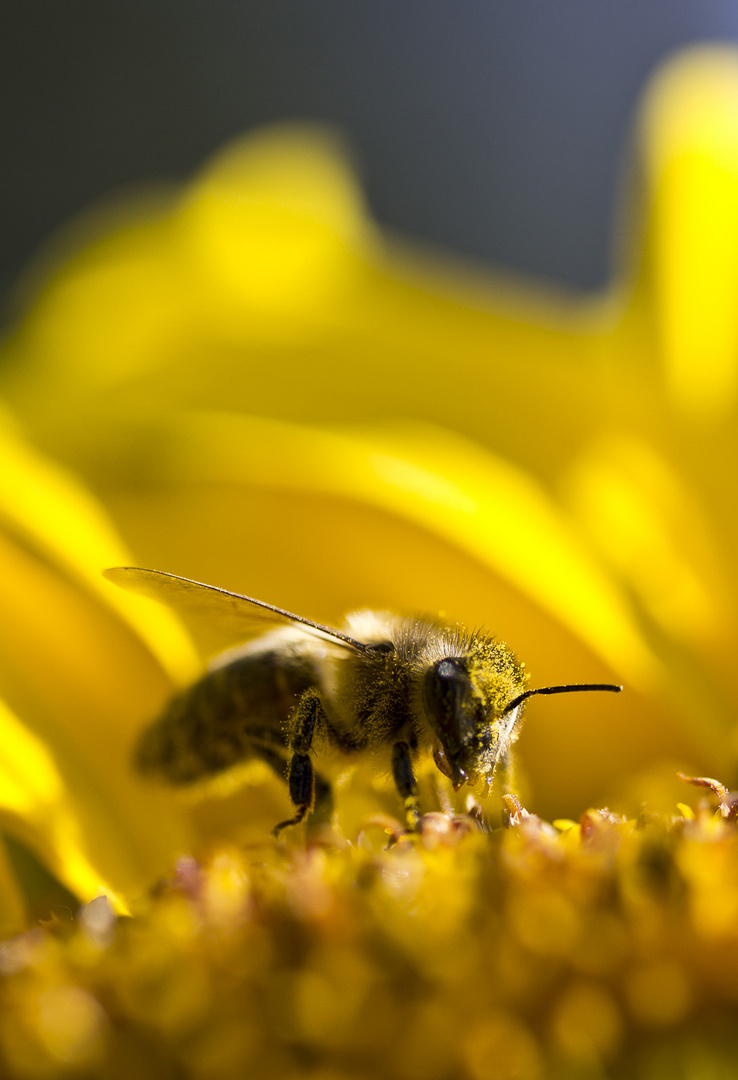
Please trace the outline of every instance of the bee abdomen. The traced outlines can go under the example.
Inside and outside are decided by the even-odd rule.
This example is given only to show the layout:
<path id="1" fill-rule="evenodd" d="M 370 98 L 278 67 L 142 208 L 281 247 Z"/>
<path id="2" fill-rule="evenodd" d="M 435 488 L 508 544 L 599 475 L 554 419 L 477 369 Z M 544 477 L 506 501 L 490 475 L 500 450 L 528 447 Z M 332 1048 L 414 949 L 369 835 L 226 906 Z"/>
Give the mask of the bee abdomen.
<path id="1" fill-rule="evenodd" d="M 299 696 L 310 684 L 309 674 L 279 662 L 279 656 L 271 653 L 254 656 L 247 655 L 209 672 L 173 699 L 158 719 L 143 732 L 134 753 L 134 764 L 141 773 L 158 775 L 172 784 L 187 784 L 223 771 L 254 756 L 265 760 L 280 773 L 284 770 L 286 743 L 285 730 L 288 716 Z"/>

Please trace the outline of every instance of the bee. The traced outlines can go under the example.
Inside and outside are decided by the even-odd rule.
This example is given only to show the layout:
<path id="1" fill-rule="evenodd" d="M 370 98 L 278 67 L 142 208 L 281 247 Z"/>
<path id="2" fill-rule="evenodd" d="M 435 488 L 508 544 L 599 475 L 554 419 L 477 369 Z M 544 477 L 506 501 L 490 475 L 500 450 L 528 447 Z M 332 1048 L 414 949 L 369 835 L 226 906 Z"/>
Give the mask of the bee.
<path id="1" fill-rule="evenodd" d="M 620 691 L 620 686 L 598 683 L 526 688 L 528 677 L 523 665 L 503 641 L 441 621 L 403 617 L 384 612 L 362 611 L 347 616 L 343 630 L 329 627 L 252 598 L 164 572 L 122 566 L 104 571 L 106 577 L 121 587 L 166 603 L 188 619 L 215 618 L 231 639 L 247 642 L 218 656 L 199 680 L 177 695 L 143 733 L 135 750 L 135 765 L 143 774 L 154 774 L 175 785 L 185 785 L 215 775 L 251 757 L 264 761 L 286 782 L 295 813 L 275 826 L 273 833 L 301 823 L 311 811 L 317 820 L 327 820 L 333 807 L 330 783 L 314 766 L 311 754 L 316 746 L 328 746 L 347 756 L 374 751 L 389 765 L 409 829 L 418 829 L 421 813 L 414 765 L 419 754 L 426 751 L 455 788 L 509 778 L 513 746 L 520 732 L 525 702 L 532 696 L 587 691 Z"/>

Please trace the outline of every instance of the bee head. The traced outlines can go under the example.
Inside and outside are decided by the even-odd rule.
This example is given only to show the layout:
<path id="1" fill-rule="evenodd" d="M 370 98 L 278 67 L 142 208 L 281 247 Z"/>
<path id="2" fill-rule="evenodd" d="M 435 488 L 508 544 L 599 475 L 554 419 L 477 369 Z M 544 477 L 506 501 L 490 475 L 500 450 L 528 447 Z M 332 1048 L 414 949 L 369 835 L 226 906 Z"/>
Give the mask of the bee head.
<path id="1" fill-rule="evenodd" d="M 488 775 L 494 767 L 493 745 L 496 741 L 492 725 L 494 712 L 474 673 L 474 665 L 469 657 L 447 657 L 437 661 L 426 671 L 423 689 L 424 706 L 429 722 L 441 745 L 435 756 L 436 764 L 452 781 L 455 788 L 475 780 L 480 773 Z"/>
<path id="2" fill-rule="evenodd" d="M 479 778 L 491 780 L 499 759 L 508 752 L 520 729 L 523 705 L 530 696 L 589 691 L 620 692 L 622 686 L 598 683 L 571 684 L 525 689 L 528 677 L 522 665 L 503 642 L 479 641 L 465 655 L 445 657 L 432 663 L 425 673 L 423 685 L 423 704 L 430 726 L 440 742 L 434 756 L 438 769 L 449 777 L 456 789 L 468 782 L 473 783 Z"/>

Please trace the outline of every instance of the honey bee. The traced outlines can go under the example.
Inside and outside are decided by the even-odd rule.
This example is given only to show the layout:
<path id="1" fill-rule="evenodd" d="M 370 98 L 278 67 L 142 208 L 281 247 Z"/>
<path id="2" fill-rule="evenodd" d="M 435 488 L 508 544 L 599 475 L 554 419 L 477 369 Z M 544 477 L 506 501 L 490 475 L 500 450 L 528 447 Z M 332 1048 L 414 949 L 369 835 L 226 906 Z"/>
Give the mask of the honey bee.
<path id="1" fill-rule="evenodd" d="M 403 804 L 406 823 L 413 831 L 422 819 L 413 762 L 425 750 L 457 791 L 464 784 L 508 782 L 513 746 L 520 732 L 525 703 L 531 696 L 586 691 L 620 691 L 620 686 L 598 683 L 526 688 L 528 674 L 506 643 L 446 622 L 397 616 L 386 612 L 362 611 L 347 616 L 344 629 L 331 628 L 252 598 L 167 573 L 140 568 L 120 567 L 105 571 L 105 577 L 122 587 L 167 603 L 187 619 L 217 619 L 230 638 L 247 642 L 218 656 L 204 675 L 174 698 L 159 717 L 143 732 L 135 751 L 135 766 L 145 774 L 154 774 L 178 786 L 214 775 L 252 757 L 263 760 L 286 782 L 295 814 L 274 827 L 274 834 L 299 823 L 312 811 L 318 821 L 329 818 L 333 799 L 329 782 L 314 766 L 311 753 L 317 746 L 330 747 L 348 756 L 370 751 L 383 755 Z"/>

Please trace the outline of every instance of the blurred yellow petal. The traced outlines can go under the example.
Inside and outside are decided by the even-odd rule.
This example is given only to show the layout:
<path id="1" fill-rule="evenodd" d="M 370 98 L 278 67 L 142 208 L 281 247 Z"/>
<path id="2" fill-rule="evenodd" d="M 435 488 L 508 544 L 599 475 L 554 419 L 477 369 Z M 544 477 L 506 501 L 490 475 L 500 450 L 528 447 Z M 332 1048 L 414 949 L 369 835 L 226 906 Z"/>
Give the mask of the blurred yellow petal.
<path id="1" fill-rule="evenodd" d="M 188 641 L 177 622 L 164 609 L 153 612 L 147 620 L 140 619 L 124 595 L 108 588 L 101 576 L 101 568 L 125 561 L 127 555 L 111 523 L 98 505 L 65 470 L 36 454 L 22 439 L 9 418 L 0 414 L 0 526 L 4 533 L 34 552 L 37 558 L 56 566 L 66 575 L 116 609 L 146 642 L 165 668 L 181 679 L 192 673 L 194 660 Z"/>
<path id="2" fill-rule="evenodd" d="M 0 444 L 0 610 L 0 686 L 7 705 L 24 724 L 3 713 L 4 734 L 0 740 L 1 802 L 32 824 L 35 847 L 46 843 L 61 878 L 82 898 L 91 900 L 105 880 L 112 889 L 135 892 L 154 876 L 165 858 L 185 843 L 184 827 L 166 799 L 137 781 L 130 768 L 130 744 L 143 723 L 172 691 L 172 678 L 164 666 L 181 676 L 194 670 L 194 658 L 187 638 L 167 612 L 155 612 L 152 620 L 144 620 L 129 601 L 121 604 L 113 589 L 99 580 L 102 566 L 127 557 L 102 512 L 65 472 L 38 457 L 5 427 Z"/>
<path id="3" fill-rule="evenodd" d="M 293 338 L 298 322 L 309 321 L 350 288 L 356 249 L 366 247 L 372 233 L 365 218 L 362 198 L 336 138 L 318 128 L 284 125 L 245 141 L 237 142 L 220 154 L 196 181 L 182 203 L 179 220 L 183 252 L 208 293 L 204 305 L 217 312 L 220 335 L 251 336 L 259 332 L 262 319 L 269 337 L 283 333 Z"/>
<path id="4" fill-rule="evenodd" d="M 702 731 L 712 726 L 726 734 L 734 725 L 736 703 L 732 656 L 736 598 L 727 586 L 733 577 L 733 561 L 727 558 L 725 544 L 699 495 L 685 483 L 685 478 L 647 442 L 623 431 L 602 433 L 574 465 L 562 486 L 562 495 L 594 545 L 628 589 L 639 612 L 644 635 L 668 671 L 668 684 L 661 687 L 662 695 L 669 698 L 672 711 L 698 719 Z"/>
<path id="5" fill-rule="evenodd" d="M 80 393 L 85 380 L 93 379 L 107 389 L 121 384 L 138 372 L 150 368 L 180 335 L 179 325 L 187 310 L 186 277 L 178 272 L 176 260 L 172 259 L 174 193 L 159 192 L 149 197 L 144 195 L 132 205 L 109 207 L 91 214 L 77 229 L 71 228 L 29 274 L 23 293 L 35 293 L 43 280 L 43 318 L 28 326 L 19 342 L 10 344 L 10 353 L 27 350 L 32 369 L 45 370 L 46 392 Z"/>
<path id="6" fill-rule="evenodd" d="M 89 900 L 102 893 L 106 894 L 121 912 L 126 910 L 124 902 L 86 857 L 79 827 L 74 815 L 70 795 L 44 743 L 29 732 L 0 701 L 0 816 L 31 843 L 58 877 L 80 899 Z"/>
<path id="7" fill-rule="evenodd" d="M 649 182 L 657 191 L 651 235 L 656 291 L 655 299 L 667 385 L 675 408 L 689 420 L 720 422 L 734 413 L 738 388 L 738 316 L 735 309 L 738 292 L 738 56 L 733 48 L 710 48 L 693 50 L 673 61 L 661 74 L 644 104 L 640 130 Z"/>
<path id="8" fill-rule="evenodd" d="M 713 538 L 706 535 L 704 510 L 691 496 L 680 479 L 649 445 L 624 434 L 602 434 L 573 469 L 570 481 L 579 516 L 586 521 L 598 545 L 641 600 L 644 608 L 664 627 L 694 645 L 706 640 L 714 645 L 720 635 L 730 631 L 720 599 L 720 583 L 724 579 Z"/>

